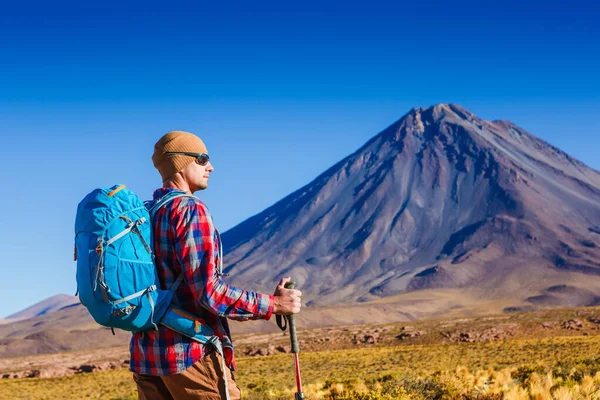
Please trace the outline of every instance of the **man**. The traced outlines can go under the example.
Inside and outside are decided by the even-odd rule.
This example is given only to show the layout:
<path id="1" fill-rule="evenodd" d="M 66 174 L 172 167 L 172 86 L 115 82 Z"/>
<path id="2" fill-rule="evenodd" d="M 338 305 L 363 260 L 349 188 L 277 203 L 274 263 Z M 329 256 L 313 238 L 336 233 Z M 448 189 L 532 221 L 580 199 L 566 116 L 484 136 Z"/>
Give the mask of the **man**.
<path id="1" fill-rule="evenodd" d="M 301 305 L 301 291 L 283 288 L 289 278 L 281 279 L 273 295 L 245 291 L 227 284 L 221 278 L 220 239 L 208 210 L 202 201 L 194 197 L 177 197 L 159 210 L 154 219 L 154 244 L 155 260 L 162 288 L 169 288 L 180 274 L 184 273 L 184 280 L 175 293 L 174 303 L 205 321 L 221 340 L 227 368 L 223 372 L 221 355 L 209 344 L 203 345 L 163 326 L 155 330 L 134 334 L 130 343 L 131 357 L 130 364 L 138 390 L 138 398 L 146 400 L 178 399 L 225 399 L 227 386 L 231 400 L 240 399 L 240 392 L 230 371 L 235 369 L 234 357 L 227 318 L 236 320 L 269 319 L 272 314 L 288 315 L 299 312 Z M 173 191 L 190 194 L 207 188 L 210 175 L 214 170 L 209 158 L 207 149 L 201 139 L 191 133 L 180 131 L 173 131 L 166 134 L 156 143 L 152 159 L 163 180 L 163 187 L 155 191 L 152 200 L 157 201 L 166 194 Z"/>

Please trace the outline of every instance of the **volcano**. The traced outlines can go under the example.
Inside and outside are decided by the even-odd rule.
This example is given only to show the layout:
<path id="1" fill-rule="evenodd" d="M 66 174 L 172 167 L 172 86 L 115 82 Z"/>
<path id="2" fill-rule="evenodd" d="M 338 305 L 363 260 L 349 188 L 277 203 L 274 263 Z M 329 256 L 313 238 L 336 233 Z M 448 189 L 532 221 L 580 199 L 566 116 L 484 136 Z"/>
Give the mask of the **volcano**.
<path id="1" fill-rule="evenodd" d="M 416 108 L 374 137 L 359 149 L 327 170 L 310 183 L 223 234 L 226 270 L 234 284 L 270 292 L 281 276 L 293 276 L 309 305 L 328 305 L 364 302 L 426 289 L 461 289 L 456 292 L 478 292 L 480 298 L 514 299 L 516 303 L 533 306 L 592 305 L 600 302 L 600 240 L 600 173 L 510 122 L 482 120 L 458 105 L 441 104 L 426 108 Z"/>

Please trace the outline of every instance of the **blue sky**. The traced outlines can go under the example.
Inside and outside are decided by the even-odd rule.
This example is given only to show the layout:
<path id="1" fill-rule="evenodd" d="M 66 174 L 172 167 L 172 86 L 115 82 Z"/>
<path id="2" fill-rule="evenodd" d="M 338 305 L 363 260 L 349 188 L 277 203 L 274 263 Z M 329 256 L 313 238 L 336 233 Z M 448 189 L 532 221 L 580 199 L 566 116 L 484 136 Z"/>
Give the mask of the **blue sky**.
<path id="1" fill-rule="evenodd" d="M 154 142 L 167 131 L 177 129 L 195 132 L 205 140 L 215 167 L 209 190 L 200 194 L 214 215 L 217 227 L 223 232 L 307 183 L 413 108 L 441 103 L 457 103 L 484 119 L 508 119 L 600 171 L 600 47 L 599 6 L 586 2 L 478 2 L 302 2 L 201 2 L 172 4 L 144 2 L 23 2 L 3 5 L 0 22 L 0 177 L 4 183 L 0 222 L 0 319 L 54 294 L 75 292 L 75 264 L 72 260 L 74 214 L 79 201 L 93 188 L 123 183 L 146 199 L 161 182 L 150 161 Z"/>

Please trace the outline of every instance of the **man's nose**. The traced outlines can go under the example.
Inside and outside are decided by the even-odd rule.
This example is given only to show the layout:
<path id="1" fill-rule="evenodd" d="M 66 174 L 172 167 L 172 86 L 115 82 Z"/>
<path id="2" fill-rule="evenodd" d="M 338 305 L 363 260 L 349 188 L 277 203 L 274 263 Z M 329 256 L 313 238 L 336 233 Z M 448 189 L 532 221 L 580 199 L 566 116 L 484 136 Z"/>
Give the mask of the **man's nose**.
<path id="1" fill-rule="evenodd" d="M 207 169 L 209 172 L 213 172 L 214 171 L 214 167 L 210 161 L 209 161 L 207 165 Z"/>

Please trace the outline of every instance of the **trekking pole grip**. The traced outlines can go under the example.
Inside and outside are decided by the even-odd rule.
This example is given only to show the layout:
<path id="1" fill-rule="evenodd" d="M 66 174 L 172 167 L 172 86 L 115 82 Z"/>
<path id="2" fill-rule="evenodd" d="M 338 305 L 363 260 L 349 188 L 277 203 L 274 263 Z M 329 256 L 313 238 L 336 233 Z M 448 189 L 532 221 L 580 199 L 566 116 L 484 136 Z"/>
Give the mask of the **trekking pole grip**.
<path id="1" fill-rule="evenodd" d="M 290 332 L 291 345 L 292 353 L 296 354 L 299 353 L 299 346 L 296 333 L 295 319 L 295 315 L 293 314 L 286 317 L 288 320 Z M 294 289 L 296 284 L 295 282 L 291 281 L 285 284 L 284 287 L 287 289 Z"/>

